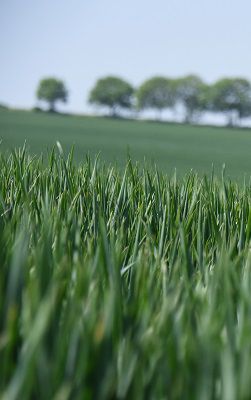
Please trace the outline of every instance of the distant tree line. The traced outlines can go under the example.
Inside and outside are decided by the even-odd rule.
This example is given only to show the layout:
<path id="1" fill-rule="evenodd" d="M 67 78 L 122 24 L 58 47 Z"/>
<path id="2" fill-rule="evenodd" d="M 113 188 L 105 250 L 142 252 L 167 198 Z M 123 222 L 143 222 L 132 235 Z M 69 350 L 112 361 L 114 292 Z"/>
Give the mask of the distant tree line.
<path id="1" fill-rule="evenodd" d="M 127 82 L 119 78 L 110 76 L 99 80 L 91 91 L 89 98 L 90 103 L 108 107 L 111 111 L 111 115 L 116 115 L 122 109 L 153 110 L 156 112 L 157 119 L 161 119 L 161 115 L 163 111 L 168 110 L 175 111 L 179 106 L 182 107 L 185 122 L 191 123 L 196 121 L 200 115 L 208 111 L 212 112 L 225 114 L 229 125 L 234 125 L 243 119 L 251 116 L 251 84 L 248 80 L 241 78 L 224 78 L 217 81 L 211 85 L 206 84 L 201 78 L 195 75 L 190 75 L 185 77 L 174 79 L 157 76 L 144 81 L 136 90 Z"/>
<path id="2" fill-rule="evenodd" d="M 223 78 L 210 85 L 205 83 L 201 78 L 195 75 L 189 75 L 184 77 L 173 79 L 161 76 L 152 77 L 143 82 L 138 88 L 134 88 L 130 83 L 118 77 L 112 76 L 105 77 L 98 80 L 89 95 L 89 102 L 98 106 L 105 107 L 109 110 L 111 116 L 115 117 L 120 115 L 122 110 L 127 110 L 135 112 L 147 110 L 151 110 L 155 111 L 157 119 L 161 119 L 162 113 L 167 110 L 175 112 L 178 108 L 182 110 L 184 122 L 191 123 L 196 122 L 201 115 L 206 112 L 220 113 L 226 116 L 228 125 L 237 125 L 242 119 L 251 117 L 251 84 L 247 79 L 241 78 Z M 54 112 L 56 101 L 66 101 L 68 93 L 66 88 L 63 82 L 54 78 L 45 78 L 40 83 L 37 92 L 37 96 L 39 100 L 45 100 L 49 105 L 49 110 Z"/>

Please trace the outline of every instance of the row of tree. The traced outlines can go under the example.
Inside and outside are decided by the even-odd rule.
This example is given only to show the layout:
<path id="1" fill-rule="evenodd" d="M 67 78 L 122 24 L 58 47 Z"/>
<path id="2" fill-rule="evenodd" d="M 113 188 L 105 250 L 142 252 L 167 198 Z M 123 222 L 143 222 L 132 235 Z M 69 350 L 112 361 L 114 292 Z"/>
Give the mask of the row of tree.
<path id="1" fill-rule="evenodd" d="M 108 77 L 98 80 L 95 86 L 91 91 L 89 99 L 91 103 L 95 103 L 101 106 L 106 106 L 110 108 L 112 115 L 116 115 L 123 108 L 143 110 L 155 110 L 160 120 L 163 110 L 171 110 L 175 111 L 180 105 L 184 113 L 184 120 L 187 122 L 194 122 L 202 113 L 207 111 L 226 114 L 229 125 L 235 124 L 240 120 L 251 116 L 251 84 L 248 80 L 241 78 L 227 78 L 221 79 L 211 85 L 206 84 L 199 76 L 191 75 L 177 79 L 172 79 L 164 77 L 154 77 L 147 80 L 136 90 L 127 82 L 117 77 Z"/>
<path id="2" fill-rule="evenodd" d="M 244 118 L 251 117 L 251 84 L 247 79 L 241 78 L 227 78 L 221 79 L 210 85 L 206 84 L 201 78 L 195 75 L 190 75 L 177 79 L 172 79 L 164 77 L 154 77 L 145 81 L 136 89 L 129 83 L 119 77 L 109 76 L 98 80 L 89 95 L 89 103 L 109 108 L 111 116 L 118 116 L 123 109 L 135 111 L 150 110 L 154 110 L 158 119 L 161 119 L 162 112 L 166 110 L 171 110 L 175 112 L 178 108 L 182 108 L 184 115 L 184 121 L 189 122 L 194 122 L 205 112 L 212 112 L 226 114 L 228 125 L 235 125 Z M 68 93 L 63 82 L 54 78 L 47 78 L 40 82 L 37 92 L 38 99 L 47 101 L 52 112 L 55 108 L 55 104 L 57 100 L 66 101 Z"/>

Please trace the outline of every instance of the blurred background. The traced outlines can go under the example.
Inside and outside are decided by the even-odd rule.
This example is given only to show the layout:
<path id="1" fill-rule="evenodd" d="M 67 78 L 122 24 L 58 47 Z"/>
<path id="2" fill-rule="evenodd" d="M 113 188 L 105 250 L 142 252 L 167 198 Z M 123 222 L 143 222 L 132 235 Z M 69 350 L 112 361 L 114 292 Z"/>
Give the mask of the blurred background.
<path id="1" fill-rule="evenodd" d="M 14 107 L 31 108 L 36 102 L 35 92 L 39 80 L 45 76 L 56 76 L 65 81 L 69 90 L 69 99 L 67 104 L 59 106 L 60 110 L 81 113 L 97 112 L 87 102 L 89 92 L 98 78 L 110 74 L 121 76 L 136 86 L 141 84 L 144 80 L 154 75 L 162 75 L 176 77 L 192 73 L 200 75 L 202 79 L 209 83 L 223 76 L 243 76 L 251 80 L 251 55 L 250 48 L 251 26 L 250 22 L 251 4 L 248 0 L 231 1 L 203 0 L 157 0 L 153 2 L 140 0 L 128 0 L 124 3 L 113 0 L 71 0 L 45 0 L 41 1 L 27 0 L 0 0 L 0 41 L 1 53 L 0 102 Z M 213 116 L 214 120 L 221 117 Z"/>
<path id="2" fill-rule="evenodd" d="M 42 0 L 0 0 L 0 37 L 1 59 L 0 88 L 0 132 L 1 150 L 9 151 L 26 143 L 28 150 L 35 154 L 44 153 L 59 141 L 67 153 L 74 144 L 76 160 L 81 160 L 88 154 L 94 156 L 101 151 L 103 161 L 122 164 L 126 161 L 128 152 L 136 161 L 155 163 L 164 171 L 172 173 L 175 169 L 183 175 L 192 169 L 201 174 L 211 174 L 212 164 L 219 175 L 225 163 L 230 177 L 242 180 L 244 174 L 250 177 L 251 117 L 251 54 L 250 49 L 251 27 L 250 21 L 251 3 L 247 0 L 232 1 L 228 0 L 157 0 L 153 2 L 140 0 L 128 0 L 124 3 L 113 0 Z M 218 124 L 225 128 L 215 128 Z"/>

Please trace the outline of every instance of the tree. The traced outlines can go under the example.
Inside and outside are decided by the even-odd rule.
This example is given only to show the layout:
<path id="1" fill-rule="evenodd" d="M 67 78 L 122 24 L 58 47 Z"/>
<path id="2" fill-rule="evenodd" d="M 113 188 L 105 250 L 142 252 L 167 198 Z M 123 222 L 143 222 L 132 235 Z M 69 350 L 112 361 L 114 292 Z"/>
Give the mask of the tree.
<path id="1" fill-rule="evenodd" d="M 251 85 L 249 81 L 245 79 L 241 78 L 225 78 L 219 80 L 211 87 L 210 106 L 211 110 L 217 112 L 221 112 L 227 115 L 228 123 L 231 126 L 236 124 L 236 116 L 239 120 L 251 115 Z"/>
<path id="2" fill-rule="evenodd" d="M 141 85 L 137 91 L 136 95 L 137 99 L 137 105 L 140 110 L 147 109 L 153 109 L 157 111 L 157 118 L 160 119 L 162 111 L 169 108 L 173 108 L 175 104 L 175 94 L 173 82 L 172 80 L 164 77 L 154 77 L 147 80 Z"/>
<path id="3" fill-rule="evenodd" d="M 177 102 L 181 103 L 184 108 L 185 112 L 185 116 L 184 120 L 189 123 L 193 121 L 199 114 L 207 108 L 207 96 L 208 88 L 206 84 L 199 77 L 195 75 L 190 75 L 176 80 L 176 98 Z"/>
<path id="4" fill-rule="evenodd" d="M 54 112 L 55 110 L 55 103 L 58 101 L 66 102 L 67 101 L 68 93 L 63 81 L 57 79 L 52 77 L 42 79 L 39 83 L 37 90 L 37 98 L 44 101 L 48 103 L 49 107 L 49 111 Z"/>
<path id="5" fill-rule="evenodd" d="M 89 97 L 89 102 L 92 104 L 96 104 L 100 106 L 104 106 L 109 108 L 112 116 L 117 116 L 119 108 L 130 109 L 132 106 L 132 102 L 134 90 L 130 84 L 124 80 L 120 78 L 112 76 L 108 76 L 97 81 L 94 87 L 91 91 Z"/>

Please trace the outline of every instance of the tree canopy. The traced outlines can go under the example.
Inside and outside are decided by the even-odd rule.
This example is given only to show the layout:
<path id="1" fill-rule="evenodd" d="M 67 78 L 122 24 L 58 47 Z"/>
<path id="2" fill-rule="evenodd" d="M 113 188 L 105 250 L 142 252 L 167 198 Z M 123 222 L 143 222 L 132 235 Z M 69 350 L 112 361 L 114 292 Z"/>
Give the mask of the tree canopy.
<path id="1" fill-rule="evenodd" d="M 127 82 L 121 78 L 112 76 L 109 76 L 98 80 L 96 84 L 90 93 L 89 100 L 90 103 L 99 105 L 100 106 L 104 106 L 109 108 L 112 116 L 116 116 L 119 109 L 129 109 L 132 107 L 132 103 L 134 91 L 133 87 Z"/>
<path id="2" fill-rule="evenodd" d="M 172 80 L 164 77 L 153 77 L 153 78 L 146 80 L 138 89 L 136 93 L 137 100 L 137 104 L 139 109 L 154 109 L 160 112 L 165 109 L 173 108 L 175 104 L 175 96 L 174 85 Z"/>
<path id="3" fill-rule="evenodd" d="M 195 75 L 189 75 L 184 77 L 183 77 L 176 80 L 176 101 L 182 104 L 184 108 L 185 112 L 185 122 L 192 122 L 197 114 L 206 109 L 206 105 L 207 99 L 207 85 L 203 82 L 201 78 Z"/>
<path id="4" fill-rule="evenodd" d="M 251 85 L 249 81 L 245 79 L 241 78 L 225 78 L 217 81 L 211 88 L 210 102 L 212 111 L 225 113 L 227 116 L 229 125 L 233 125 L 236 116 L 240 119 L 246 117 L 251 116 Z"/>
<path id="5" fill-rule="evenodd" d="M 37 98 L 44 101 L 48 103 L 49 107 L 49 111 L 55 111 L 55 105 L 57 101 L 59 101 L 66 102 L 68 97 L 68 93 L 66 88 L 64 82 L 55 78 L 51 77 L 47 77 L 49 78 L 45 78 L 40 81 L 37 90 Z"/>

